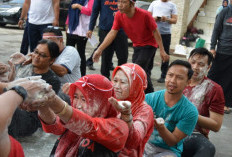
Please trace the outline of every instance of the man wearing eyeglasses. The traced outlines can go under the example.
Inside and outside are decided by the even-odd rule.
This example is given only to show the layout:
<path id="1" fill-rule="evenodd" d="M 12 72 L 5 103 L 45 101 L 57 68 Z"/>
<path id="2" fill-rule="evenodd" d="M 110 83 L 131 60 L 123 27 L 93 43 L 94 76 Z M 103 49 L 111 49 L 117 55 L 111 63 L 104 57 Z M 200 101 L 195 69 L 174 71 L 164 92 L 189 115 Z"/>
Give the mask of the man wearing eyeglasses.
<path id="1" fill-rule="evenodd" d="M 28 18 L 28 34 L 29 40 L 30 50 L 32 53 L 38 43 L 38 41 L 42 39 L 42 32 L 48 25 L 59 26 L 59 4 L 60 0 L 25 0 L 20 18 L 18 24 L 21 29 L 23 24 L 23 23 L 28 13 L 29 20 Z"/>
<path id="2" fill-rule="evenodd" d="M 28 77 L 29 76 L 34 76 L 41 75 L 43 80 L 44 80 L 49 84 L 50 84 L 55 92 L 58 93 L 60 89 L 60 83 L 59 79 L 56 75 L 50 68 L 50 67 L 58 56 L 59 54 L 59 49 L 58 45 L 54 42 L 47 40 L 41 40 L 38 44 L 31 56 L 32 56 L 32 63 L 28 65 L 21 65 L 23 64 L 16 65 L 16 74 L 15 79 Z M 41 125 L 39 120 L 37 116 L 37 112 L 28 112 L 23 110 L 17 109 L 13 116 L 12 121 L 9 127 L 9 134 L 14 137 L 24 136 L 28 136 L 34 133 Z"/>

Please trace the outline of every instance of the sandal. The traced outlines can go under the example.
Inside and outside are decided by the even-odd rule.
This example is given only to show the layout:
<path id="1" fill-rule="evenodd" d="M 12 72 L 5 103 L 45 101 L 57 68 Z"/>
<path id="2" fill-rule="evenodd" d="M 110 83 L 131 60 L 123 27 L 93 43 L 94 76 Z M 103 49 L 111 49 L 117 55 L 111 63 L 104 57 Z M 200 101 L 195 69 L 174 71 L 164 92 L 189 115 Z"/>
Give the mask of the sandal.
<path id="1" fill-rule="evenodd" d="M 225 108 L 224 109 L 224 113 L 227 114 L 231 113 L 231 110 L 227 107 Z"/>

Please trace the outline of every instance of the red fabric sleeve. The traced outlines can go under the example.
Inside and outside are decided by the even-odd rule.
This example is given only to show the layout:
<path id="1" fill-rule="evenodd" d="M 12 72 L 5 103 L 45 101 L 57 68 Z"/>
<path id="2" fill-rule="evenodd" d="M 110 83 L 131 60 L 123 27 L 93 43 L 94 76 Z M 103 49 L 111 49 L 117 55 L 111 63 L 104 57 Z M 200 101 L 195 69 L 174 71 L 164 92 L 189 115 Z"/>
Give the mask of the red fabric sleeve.
<path id="1" fill-rule="evenodd" d="M 121 23 L 120 25 L 121 20 L 120 19 L 121 13 L 118 11 L 115 13 L 114 20 L 112 28 L 114 30 L 119 30 L 121 27 Z"/>
<path id="2" fill-rule="evenodd" d="M 9 136 L 11 145 L 10 153 L 9 153 L 8 157 L 24 157 L 24 154 L 23 149 L 20 143 L 13 138 L 14 137 Z"/>
<path id="3" fill-rule="evenodd" d="M 88 16 L 91 16 L 93 4 L 94 2 L 94 0 L 89 0 L 88 3 L 87 7 L 83 6 L 81 10 L 81 14 L 84 14 Z"/>
<path id="4" fill-rule="evenodd" d="M 73 108 L 73 114 L 71 118 L 67 124 L 65 124 L 65 128 L 66 128 L 78 135 L 80 135 L 95 141 L 103 145 L 107 148 L 115 152 L 117 152 L 123 149 L 127 139 L 129 131 L 127 124 L 123 121 L 117 118 L 93 118 L 82 112 L 78 110 Z"/>
<path id="5" fill-rule="evenodd" d="M 154 19 L 151 15 L 152 14 L 147 14 L 146 18 L 148 19 L 144 21 L 146 21 L 146 25 L 149 30 L 150 28 L 153 33 L 157 28 L 157 25 L 155 20 Z"/>
<path id="6" fill-rule="evenodd" d="M 62 135 L 66 129 L 67 128 L 64 128 L 58 116 L 56 116 L 56 120 L 54 124 L 49 125 L 43 122 L 43 120 L 38 116 L 40 119 L 42 126 L 43 130 L 47 133 L 51 133 L 57 135 Z"/>
<path id="7" fill-rule="evenodd" d="M 138 149 L 139 148 L 138 156 L 142 156 L 146 142 L 150 139 L 149 138 L 153 131 L 154 127 L 154 117 L 153 112 L 151 107 L 147 105 L 143 105 L 135 115 L 134 114 L 133 120 L 133 124 L 131 128 L 130 129 L 129 135 L 126 143 L 125 148 L 129 150 L 132 149 Z"/>
<path id="8" fill-rule="evenodd" d="M 216 113 L 223 115 L 224 115 L 224 107 L 225 103 L 224 94 L 221 86 L 215 83 L 214 82 L 214 86 L 213 90 L 214 90 L 212 93 L 212 97 L 209 110 Z"/>

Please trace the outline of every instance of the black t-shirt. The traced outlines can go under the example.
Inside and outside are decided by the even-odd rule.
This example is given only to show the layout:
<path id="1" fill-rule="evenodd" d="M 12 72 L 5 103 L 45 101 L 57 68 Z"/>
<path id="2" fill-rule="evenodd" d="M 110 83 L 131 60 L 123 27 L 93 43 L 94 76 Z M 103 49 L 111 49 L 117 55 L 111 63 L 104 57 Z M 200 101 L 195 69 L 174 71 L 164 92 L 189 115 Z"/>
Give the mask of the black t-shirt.
<path id="1" fill-rule="evenodd" d="M 100 144 L 89 139 L 83 139 L 80 144 L 79 146 L 78 153 L 78 157 L 117 157 L 118 155 L 118 153 L 116 153 L 108 149 L 104 146 Z"/>
<path id="2" fill-rule="evenodd" d="M 42 74 L 37 74 L 33 72 L 32 75 L 32 76 L 36 76 L 41 75 L 43 80 L 44 80 L 49 84 L 51 85 L 56 94 L 59 92 L 61 83 L 58 77 L 53 71 L 49 69 L 50 70 L 46 73 Z"/>

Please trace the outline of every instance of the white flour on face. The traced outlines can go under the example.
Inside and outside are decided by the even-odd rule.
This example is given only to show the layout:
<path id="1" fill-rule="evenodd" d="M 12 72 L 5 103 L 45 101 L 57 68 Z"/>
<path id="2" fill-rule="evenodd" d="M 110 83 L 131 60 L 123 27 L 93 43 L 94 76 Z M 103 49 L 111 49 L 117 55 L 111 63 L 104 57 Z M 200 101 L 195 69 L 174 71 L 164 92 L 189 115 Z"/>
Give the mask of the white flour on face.
<path id="1" fill-rule="evenodd" d="M 197 79 L 202 79 L 203 77 L 207 75 L 208 67 L 209 66 L 206 66 L 199 68 L 199 75 L 198 73 Z"/>
<path id="2" fill-rule="evenodd" d="M 213 86 L 209 80 L 204 80 L 202 83 L 194 87 L 189 95 L 191 95 L 188 98 L 197 108 L 202 107 L 200 106 L 205 98 L 205 95 L 211 90 Z"/>

